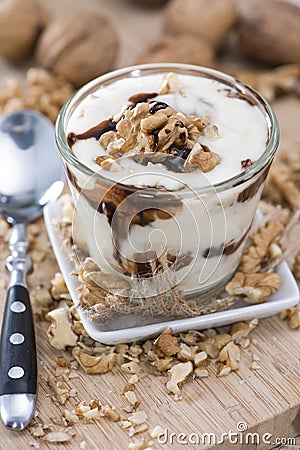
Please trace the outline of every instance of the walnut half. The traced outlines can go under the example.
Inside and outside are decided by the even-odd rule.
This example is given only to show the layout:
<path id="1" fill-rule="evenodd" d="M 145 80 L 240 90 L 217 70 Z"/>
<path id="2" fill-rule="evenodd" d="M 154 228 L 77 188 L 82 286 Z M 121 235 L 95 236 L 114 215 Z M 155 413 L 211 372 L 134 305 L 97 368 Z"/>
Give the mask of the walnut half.
<path id="1" fill-rule="evenodd" d="M 233 278 L 226 286 L 226 291 L 231 295 L 243 295 L 245 300 L 250 303 L 262 303 L 266 301 L 270 295 L 274 294 L 278 290 L 280 286 L 280 276 L 276 273 L 258 273 L 246 274 L 241 272 L 237 272 Z"/>

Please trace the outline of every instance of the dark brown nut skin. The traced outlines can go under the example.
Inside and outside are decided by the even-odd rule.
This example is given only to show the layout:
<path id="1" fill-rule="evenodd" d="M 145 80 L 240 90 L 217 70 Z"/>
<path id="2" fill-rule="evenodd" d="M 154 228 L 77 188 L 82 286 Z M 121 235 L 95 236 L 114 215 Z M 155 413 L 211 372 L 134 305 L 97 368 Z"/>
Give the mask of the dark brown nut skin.
<path id="1" fill-rule="evenodd" d="M 243 3 L 240 14 L 239 31 L 238 29 L 240 46 L 243 52 L 252 58 L 269 65 L 276 65 L 296 62 L 300 62 L 300 7 L 284 1 L 260 0 L 254 0 Z"/>
<path id="2" fill-rule="evenodd" d="M 40 33 L 45 26 L 51 19 L 51 15 L 46 5 L 38 0 L 1 0 L 0 5 L 0 56 L 14 62 L 22 61 L 31 55 L 33 51 L 38 37 Z"/>
<path id="3" fill-rule="evenodd" d="M 205 66 L 214 66 L 214 56 L 213 51 L 207 42 L 194 35 L 182 34 L 183 35 L 169 36 L 165 36 L 159 39 L 148 48 L 142 56 L 138 59 L 137 63 L 177 62 L 193 64 Z"/>
<path id="4" fill-rule="evenodd" d="M 168 33 L 193 33 L 203 38 L 215 49 L 219 49 L 224 43 L 230 30 L 233 26 L 237 17 L 237 13 L 234 0 L 171 0 L 166 7 L 165 16 L 165 28 Z"/>
<path id="5" fill-rule="evenodd" d="M 76 87 L 79 87 L 96 77 L 112 69 L 117 54 L 118 46 L 118 40 L 115 32 L 109 20 L 99 11 L 80 11 L 79 13 L 67 16 L 53 21 L 49 26 L 42 34 L 37 47 L 36 56 L 39 63 L 44 67 L 60 75 L 70 82 Z"/>

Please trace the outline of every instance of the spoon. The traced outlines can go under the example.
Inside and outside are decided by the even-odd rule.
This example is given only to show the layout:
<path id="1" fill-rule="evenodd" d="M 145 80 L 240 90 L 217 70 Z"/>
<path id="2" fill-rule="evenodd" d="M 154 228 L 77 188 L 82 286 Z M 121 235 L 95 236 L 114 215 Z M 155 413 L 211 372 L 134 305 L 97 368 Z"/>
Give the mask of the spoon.
<path id="1" fill-rule="evenodd" d="M 28 290 L 26 284 L 26 275 L 32 271 L 32 260 L 26 255 L 29 245 L 26 233 L 26 224 L 40 216 L 44 207 L 48 202 L 57 198 L 61 192 L 64 184 L 61 160 L 56 148 L 54 134 L 54 128 L 51 122 L 41 114 L 30 110 L 24 110 L 5 115 L 0 118 L 0 214 L 13 226 L 9 244 L 11 254 L 6 261 L 6 266 L 10 274 L 10 280 L 2 326 L 0 349 L 0 415 L 4 425 L 13 430 L 22 430 L 30 423 L 35 409 L 37 389 L 37 360 L 33 318 Z"/>

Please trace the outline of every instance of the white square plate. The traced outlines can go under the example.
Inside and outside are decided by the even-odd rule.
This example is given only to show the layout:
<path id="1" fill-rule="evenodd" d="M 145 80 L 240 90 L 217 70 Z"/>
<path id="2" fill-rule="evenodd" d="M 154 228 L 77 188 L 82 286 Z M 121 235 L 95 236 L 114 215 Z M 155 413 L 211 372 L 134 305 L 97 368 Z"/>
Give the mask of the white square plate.
<path id="1" fill-rule="evenodd" d="M 299 290 L 295 280 L 287 264 L 284 261 L 277 270 L 281 278 L 281 285 L 279 290 L 264 303 L 255 305 L 251 305 L 240 302 L 231 309 L 210 314 L 189 318 L 171 320 L 153 319 L 141 316 L 128 315 L 109 320 L 105 325 L 96 324 L 88 320 L 86 313 L 78 306 L 78 313 L 87 332 L 94 340 L 107 344 L 113 344 L 137 341 L 156 336 L 166 328 L 171 327 L 174 333 L 195 329 L 198 330 L 227 325 L 239 321 L 250 320 L 254 318 L 262 318 L 276 314 L 285 309 L 295 306 L 299 301 Z M 79 284 L 75 276 L 70 275 L 74 269 L 73 263 L 69 259 L 65 251 L 61 240 L 53 224 L 55 219 L 58 220 L 61 218 L 61 209 L 59 201 L 53 203 L 49 203 L 44 210 L 44 214 L 45 222 L 51 243 L 59 266 L 73 301 L 75 305 L 78 305 L 78 296 L 76 290 Z"/>

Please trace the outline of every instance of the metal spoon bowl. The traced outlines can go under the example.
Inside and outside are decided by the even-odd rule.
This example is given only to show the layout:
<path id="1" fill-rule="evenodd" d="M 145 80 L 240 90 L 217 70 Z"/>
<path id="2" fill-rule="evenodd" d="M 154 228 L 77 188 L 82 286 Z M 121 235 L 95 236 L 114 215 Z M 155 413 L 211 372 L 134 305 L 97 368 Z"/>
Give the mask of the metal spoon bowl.
<path id="1" fill-rule="evenodd" d="M 34 327 L 29 296 L 26 284 L 26 276 L 32 269 L 32 262 L 26 254 L 29 246 L 26 234 L 26 224 L 40 216 L 45 205 L 59 196 L 64 186 L 64 178 L 61 160 L 56 148 L 53 124 L 41 114 L 30 110 L 24 110 L 5 115 L 0 120 L 0 213 L 13 227 L 9 245 L 11 254 L 6 261 L 6 266 L 10 273 L 10 281 L 5 308 L 1 335 L 0 352 L 0 415 L 4 425 L 15 430 L 23 430 L 30 422 L 35 409 L 37 388 L 37 365 Z"/>

